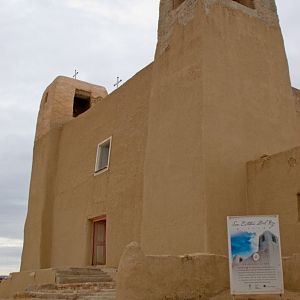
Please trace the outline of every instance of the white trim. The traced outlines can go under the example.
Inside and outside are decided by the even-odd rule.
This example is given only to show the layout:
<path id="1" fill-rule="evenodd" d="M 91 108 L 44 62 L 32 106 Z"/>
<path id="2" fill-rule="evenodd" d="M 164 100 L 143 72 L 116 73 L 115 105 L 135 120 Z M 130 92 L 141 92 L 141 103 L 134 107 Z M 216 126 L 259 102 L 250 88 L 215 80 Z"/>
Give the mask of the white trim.
<path id="1" fill-rule="evenodd" d="M 110 136 L 110 137 L 104 140 L 97 145 L 96 159 L 94 172 L 94 176 L 96 176 L 102 173 L 103 173 L 109 169 L 110 157 L 111 153 L 112 141 L 112 136 Z M 99 163 L 99 159 L 101 155 L 100 153 L 101 147 L 104 144 L 108 142 L 109 140 L 109 149 L 107 165 L 106 167 L 100 170 L 97 170 L 98 165 Z"/>

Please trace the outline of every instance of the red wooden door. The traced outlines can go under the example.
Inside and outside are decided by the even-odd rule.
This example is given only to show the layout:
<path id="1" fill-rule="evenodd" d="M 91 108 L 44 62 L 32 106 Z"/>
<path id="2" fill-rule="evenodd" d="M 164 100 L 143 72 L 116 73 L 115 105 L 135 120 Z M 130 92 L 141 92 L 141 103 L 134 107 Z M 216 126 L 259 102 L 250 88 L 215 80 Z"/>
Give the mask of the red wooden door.
<path id="1" fill-rule="evenodd" d="M 105 265 L 106 263 L 106 220 L 99 220 L 101 221 L 97 221 L 93 222 L 93 254 L 92 265 Z"/>

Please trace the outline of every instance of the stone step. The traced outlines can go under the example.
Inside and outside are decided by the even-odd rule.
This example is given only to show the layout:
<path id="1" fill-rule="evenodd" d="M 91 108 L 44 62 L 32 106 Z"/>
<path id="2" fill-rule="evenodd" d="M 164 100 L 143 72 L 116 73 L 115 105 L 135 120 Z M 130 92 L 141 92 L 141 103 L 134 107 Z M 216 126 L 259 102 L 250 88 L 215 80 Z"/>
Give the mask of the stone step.
<path id="1" fill-rule="evenodd" d="M 105 294 L 99 294 L 95 296 L 87 296 L 83 298 L 80 299 L 90 300 L 112 300 L 116 299 L 116 293 L 114 292 L 115 293 Z M 77 298 L 79 299 L 81 298 Z"/>
<path id="2" fill-rule="evenodd" d="M 55 294 L 62 294 L 66 295 L 71 294 L 76 294 L 83 295 L 97 293 L 108 293 L 115 292 L 115 288 L 102 288 L 100 289 L 88 289 L 74 290 L 70 289 L 64 290 L 56 290 L 58 289 L 52 290 L 45 290 L 31 291 L 27 291 L 27 293 L 32 293 L 32 294 L 36 293 Z"/>
<path id="3" fill-rule="evenodd" d="M 111 289 L 115 288 L 117 284 L 113 281 L 109 281 L 111 282 L 91 282 L 79 283 L 59 284 L 49 284 L 43 285 L 36 287 L 30 287 L 27 291 L 51 290 L 58 290 L 62 291 L 67 290 L 73 291 L 74 290 L 85 290 L 87 289 L 92 290 Z"/>
<path id="4" fill-rule="evenodd" d="M 98 268 L 68 268 L 66 269 L 58 269 L 56 270 L 57 274 L 62 275 L 89 275 L 106 274 L 102 269 Z"/>
<path id="5" fill-rule="evenodd" d="M 74 293 L 72 294 L 56 293 L 52 293 L 34 292 L 27 292 L 23 293 L 18 293 L 13 297 L 16 299 L 37 299 L 35 298 L 42 299 L 61 299 L 74 300 L 78 298 L 78 294 Z"/>
<path id="6" fill-rule="evenodd" d="M 112 278 L 110 276 L 106 275 L 70 275 L 62 276 L 56 275 L 56 281 L 58 284 L 67 283 L 75 283 L 94 282 L 111 282 L 112 280 Z"/>
<path id="7" fill-rule="evenodd" d="M 96 300 L 114 300 L 116 297 L 116 283 L 110 275 L 98 268 L 70 268 L 66 269 L 58 269 L 56 275 L 56 284 L 46 284 L 38 286 L 32 286 L 27 289 L 26 292 L 16 294 L 13 298 L 17 299 L 52 300 Z M 110 272 L 109 274 L 115 275 L 116 271 L 112 269 L 106 269 Z"/>
<path id="8" fill-rule="evenodd" d="M 59 278 L 77 278 L 75 277 L 82 278 L 112 278 L 109 275 L 105 274 L 90 274 L 80 275 L 76 274 L 78 275 L 70 274 L 56 274 L 56 277 Z"/>
<path id="9" fill-rule="evenodd" d="M 108 288 L 107 290 L 99 292 L 96 293 L 91 291 L 81 292 L 66 293 L 56 292 L 29 292 L 19 293 L 14 296 L 15 299 L 25 299 L 29 298 L 40 299 L 62 299 L 66 300 L 85 299 L 90 299 L 95 298 L 100 299 L 104 298 L 115 299 L 116 293 L 117 292 L 113 289 L 109 290 Z"/>
<path id="10" fill-rule="evenodd" d="M 116 298 L 116 296 L 103 296 L 99 295 L 101 296 L 88 296 L 83 298 L 79 297 L 75 299 L 71 299 L 74 300 L 115 300 Z M 34 298 L 34 300 L 45 300 L 45 298 Z M 58 300 L 55 298 L 47 298 L 47 300 Z M 32 299 L 26 298 L 26 300 L 30 300 Z M 25 299 L 24 297 L 23 299 Z"/>
<path id="11" fill-rule="evenodd" d="M 114 296 L 95 296 L 97 297 L 92 296 L 88 296 L 84 298 L 77 298 L 81 300 L 87 299 L 85 300 L 114 300 L 116 299 L 116 295 L 112 295 Z"/>

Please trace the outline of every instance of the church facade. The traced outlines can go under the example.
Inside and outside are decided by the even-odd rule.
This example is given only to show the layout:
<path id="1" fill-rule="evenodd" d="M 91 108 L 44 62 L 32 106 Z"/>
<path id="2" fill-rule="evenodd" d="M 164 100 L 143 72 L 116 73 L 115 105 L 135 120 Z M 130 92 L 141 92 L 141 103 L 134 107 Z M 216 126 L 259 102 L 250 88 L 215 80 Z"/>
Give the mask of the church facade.
<path id="1" fill-rule="evenodd" d="M 77 265 L 82 266 L 101 263 L 117 267 L 123 248 L 132 241 L 138 241 L 147 254 L 181 254 L 198 252 L 226 254 L 226 216 L 259 213 L 282 213 L 285 202 L 275 207 L 268 201 L 268 210 L 256 209 L 256 200 L 247 176 L 247 162 L 296 147 L 300 142 L 295 104 L 295 95 L 290 84 L 288 67 L 281 33 L 273 1 L 251 1 L 256 9 L 237 1 L 185 1 L 180 2 L 161 1 L 157 49 L 154 62 L 109 96 L 105 89 L 60 76 L 49 86 L 42 99 L 37 125 L 28 215 L 25 230 L 25 239 L 21 270 Z M 294 204 L 286 214 L 280 216 L 283 233 L 283 254 L 290 255 L 299 251 L 299 245 L 285 247 L 291 238 L 285 234 L 292 231 L 287 225 L 293 220 L 297 229 L 298 216 L 293 216 L 297 211 L 297 190 L 294 191 Z M 108 140 L 108 152 L 101 167 L 99 160 Z"/>
<path id="2" fill-rule="evenodd" d="M 117 268 L 125 247 L 132 241 L 138 242 L 146 255 L 184 255 L 190 253 L 204 253 L 227 255 L 226 217 L 236 215 L 279 214 L 283 256 L 290 257 L 300 252 L 300 147 L 300 128 L 299 91 L 291 87 L 288 65 L 274 0 L 161 0 L 157 47 L 154 61 L 111 94 L 107 95 L 106 88 L 60 76 L 47 88 L 42 98 L 36 131 L 28 213 L 26 222 L 21 272 L 58 267 L 104 265 Z"/>

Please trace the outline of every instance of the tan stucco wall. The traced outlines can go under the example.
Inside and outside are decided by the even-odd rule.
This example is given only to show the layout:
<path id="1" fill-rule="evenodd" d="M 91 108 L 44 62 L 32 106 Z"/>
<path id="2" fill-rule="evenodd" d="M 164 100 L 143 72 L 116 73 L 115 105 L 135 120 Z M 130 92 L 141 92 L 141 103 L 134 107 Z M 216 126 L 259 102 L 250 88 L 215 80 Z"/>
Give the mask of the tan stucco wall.
<path id="1" fill-rule="evenodd" d="M 205 18 L 206 23 L 203 27 L 205 55 L 203 59 L 204 63 L 204 78 L 205 120 L 203 125 L 205 152 L 204 157 L 206 174 L 205 178 L 208 227 L 207 231 L 208 251 L 214 253 L 226 253 L 226 216 L 247 214 L 246 205 L 247 183 L 247 176 L 245 162 L 259 157 L 265 153 L 274 153 L 285 150 L 300 144 L 300 136 L 296 131 L 295 109 L 293 104 L 287 63 L 282 36 L 278 23 L 272 26 L 260 19 L 248 16 L 239 10 L 227 9 L 217 5 L 211 8 L 210 14 Z"/>
<path id="2" fill-rule="evenodd" d="M 61 136 L 54 208 L 52 237 L 53 245 L 51 265 L 56 266 L 87 265 L 91 263 L 90 235 L 91 225 L 87 219 L 107 214 L 107 265 L 117 266 L 124 247 L 130 240 L 140 239 L 140 230 L 143 184 L 142 180 L 145 144 L 147 129 L 147 113 L 149 93 L 149 82 L 151 82 L 151 65 L 128 82 L 88 112 L 65 126 Z M 111 156 L 109 170 L 97 176 L 93 176 L 96 156 L 97 144 L 112 135 Z"/>
<path id="3" fill-rule="evenodd" d="M 142 213 L 143 169 L 145 144 L 147 129 L 147 112 L 152 70 L 151 64 L 112 94 L 108 96 L 83 114 L 59 128 L 53 128 L 37 139 L 35 143 L 28 215 L 25 230 L 25 238 L 21 270 L 27 270 L 59 266 L 83 266 L 91 264 L 92 222 L 88 220 L 101 215 L 107 215 L 107 265 L 117 266 L 124 246 L 133 240 L 140 240 L 140 225 Z M 94 177 L 94 171 L 97 147 L 99 143 L 112 135 L 111 160 L 109 170 Z M 65 84 L 65 77 L 60 84 L 59 78 L 55 80 L 57 103 L 74 97 L 74 89 L 78 88 L 75 80 L 71 80 L 73 85 Z M 61 87 L 58 93 L 57 86 Z M 79 88 L 83 83 L 79 82 Z M 69 105 L 68 110 L 73 109 Z"/>
<path id="4" fill-rule="evenodd" d="M 300 90 L 295 88 L 293 88 L 294 101 L 295 103 L 297 119 L 297 132 L 300 132 Z"/>
<path id="5" fill-rule="evenodd" d="M 62 127 L 67 122 L 73 119 L 73 100 L 76 89 L 90 93 L 91 99 L 91 105 L 92 107 L 107 96 L 107 92 L 104 87 L 95 85 L 78 80 L 74 80 L 64 76 L 58 76 L 47 88 L 44 93 L 41 100 L 38 118 L 37 122 L 35 140 L 38 139 L 47 133 L 52 129 Z"/>
<path id="6" fill-rule="evenodd" d="M 222 300 L 233 299 L 229 290 L 229 273 L 228 258 L 224 256 L 209 254 L 196 254 L 181 256 L 145 256 L 138 244 L 133 242 L 126 247 L 120 261 L 119 269 L 117 275 L 117 300 L 158 300 L 162 299 L 175 300 L 217 299 Z M 300 271 L 299 267 L 300 261 L 300 255 L 296 255 L 283 259 L 285 294 L 282 298 L 278 295 L 248 296 L 235 296 L 234 299 L 242 300 L 259 299 L 269 300 L 280 299 L 290 299 L 288 300 L 300 299 L 300 285 L 299 287 Z"/>
<path id="7" fill-rule="evenodd" d="M 197 254 L 182 256 L 145 256 L 143 252 L 137 243 L 132 243 L 126 247 L 121 259 L 117 276 L 117 300 L 138 300 L 183 299 L 205 299 L 223 292 L 229 288 L 228 261 L 226 257 L 222 256 L 207 254 Z"/>
<path id="8" fill-rule="evenodd" d="M 278 214 L 280 219 L 280 223 L 282 250 L 284 256 L 289 256 L 295 253 L 300 253 L 300 225 L 298 213 L 297 194 L 300 193 L 300 148 L 295 148 L 288 151 L 270 156 L 266 156 L 256 161 L 250 162 L 248 164 L 248 214 Z"/>
<path id="9" fill-rule="evenodd" d="M 37 124 L 33 154 L 33 159 L 28 210 L 24 232 L 24 242 L 21 265 L 21 270 L 32 270 L 50 267 L 51 263 L 52 227 L 53 201 L 55 194 L 55 184 L 61 132 L 63 125 L 73 119 L 73 100 L 76 89 L 90 92 L 91 96 L 91 107 L 108 95 L 105 88 L 80 81 L 71 79 L 63 76 L 58 76 L 53 82 L 45 91 L 41 101 Z"/>
<path id="10" fill-rule="evenodd" d="M 49 269 L 45 269 L 43 270 L 29 271 L 25 272 L 21 272 L 11 273 L 8 279 L 0 283 L 0 298 L 12 298 L 18 292 L 24 292 L 26 288 L 30 286 L 34 286 L 46 284 L 51 284 L 55 283 L 55 270 Z"/>
<path id="11" fill-rule="evenodd" d="M 147 254 L 181 254 L 195 252 L 206 252 L 223 254 L 227 253 L 226 232 L 226 215 L 243 215 L 247 213 L 247 181 L 246 162 L 259 157 L 265 153 L 274 153 L 294 147 L 300 143 L 299 137 L 296 133 L 296 116 L 289 78 L 288 67 L 281 33 L 276 14 L 270 0 L 269 18 L 262 14 L 258 17 L 252 10 L 238 5 L 226 5 L 231 1 L 186 1 L 174 12 L 165 13 L 167 22 L 160 21 L 158 48 L 154 64 L 153 89 L 150 100 L 148 136 L 145 161 L 143 222 L 142 227 L 142 247 Z M 161 15 L 170 8 L 171 1 L 161 1 Z"/>
<path id="12" fill-rule="evenodd" d="M 206 246 L 206 215 L 204 198 L 205 190 L 204 181 L 203 142 L 203 106 L 204 100 L 202 96 L 203 89 L 202 54 L 201 21 L 190 23 L 186 26 L 176 25 L 163 54 L 158 54 L 161 46 L 161 38 L 159 34 L 158 48 L 154 64 L 153 79 L 153 88 L 150 101 L 148 135 L 145 162 L 144 187 L 144 201 L 142 227 L 142 246 L 146 254 L 182 254 L 192 252 L 205 252 Z M 164 17 L 164 9 L 168 8 L 168 2 L 161 1 L 160 15 Z M 159 26 L 159 33 L 164 32 Z M 164 30 L 170 30 L 167 26 Z"/>
<path id="13" fill-rule="evenodd" d="M 56 165 L 61 130 L 60 128 L 56 128 L 35 142 L 33 154 L 33 161 L 27 217 L 24 230 L 24 241 L 21 264 L 21 270 L 33 270 L 50 267 L 49 262 L 51 252 L 51 232 L 53 199 L 54 197 L 54 186 L 57 163 Z"/>

